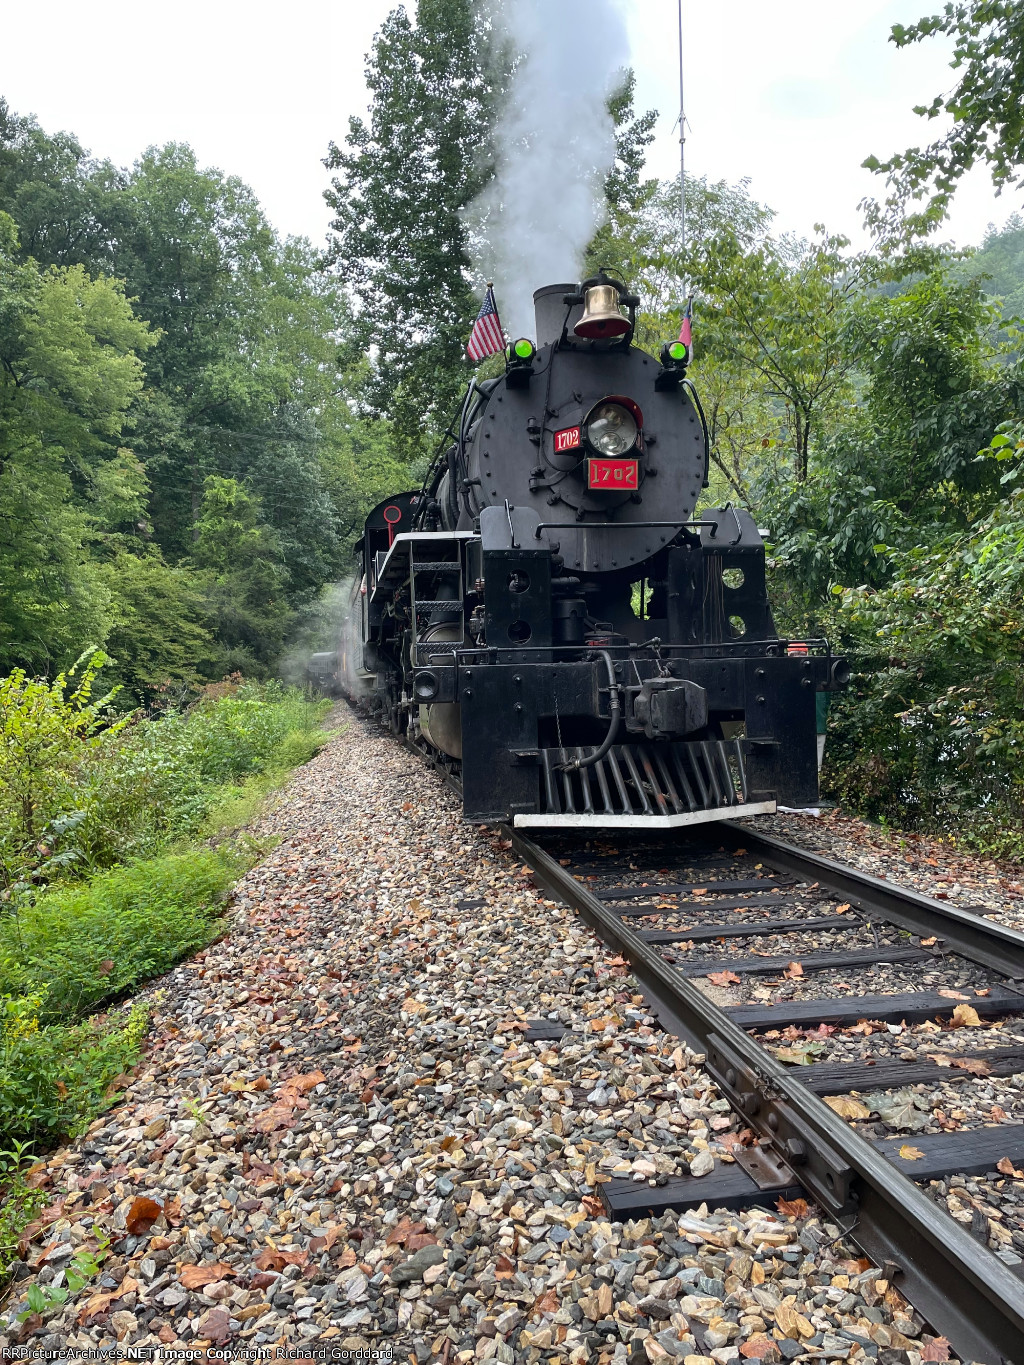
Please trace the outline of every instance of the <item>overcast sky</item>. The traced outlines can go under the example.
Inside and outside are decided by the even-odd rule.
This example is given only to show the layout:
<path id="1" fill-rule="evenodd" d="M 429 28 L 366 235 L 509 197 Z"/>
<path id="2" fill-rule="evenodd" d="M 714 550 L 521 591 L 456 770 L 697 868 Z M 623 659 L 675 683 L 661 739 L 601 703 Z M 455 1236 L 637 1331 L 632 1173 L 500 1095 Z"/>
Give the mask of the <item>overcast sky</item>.
<path id="1" fill-rule="evenodd" d="M 320 162 L 330 139 L 343 139 L 349 114 L 365 110 L 364 53 L 393 0 L 292 0 L 283 7 L 237 0 L 39 0 L 31 6 L 4 1 L 0 53 L 0 92 L 17 112 L 34 112 L 46 129 L 73 129 L 93 152 L 129 165 L 146 145 L 179 139 L 193 144 L 202 163 L 239 175 L 253 187 L 279 231 L 322 239 L 329 216 L 321 196 L 328 177 Z M 953 83 L 944 39 L 899 52 L 887 40 L 890 27 L 940 7 L 931 0 L 775 0 L 722 0 L 713 6 L 684 0 L 688 170 L 730 180 L 749 177 L 753 194 L 777 210 L 779 226 L 808 234 L 815 222 L 860 238 L 859 201 L 881 183 L 859 166 L 866 156 L 899 150 L 934 130 L 910 111 Z M 662 112 L 650 165 L 659 173 L 672 174 L 678 166 L 676 0 L 620 0 L 628 16 L 639 106 Z M 1001 224 L 1019 203 L 1020 194 L 995 198 L 984 175 L 976 175 L 960 192 L 948 235 L 963 245 L 979 240 L 989 222 Z M 586 80 L 566 52 L 566 81 Z"/>

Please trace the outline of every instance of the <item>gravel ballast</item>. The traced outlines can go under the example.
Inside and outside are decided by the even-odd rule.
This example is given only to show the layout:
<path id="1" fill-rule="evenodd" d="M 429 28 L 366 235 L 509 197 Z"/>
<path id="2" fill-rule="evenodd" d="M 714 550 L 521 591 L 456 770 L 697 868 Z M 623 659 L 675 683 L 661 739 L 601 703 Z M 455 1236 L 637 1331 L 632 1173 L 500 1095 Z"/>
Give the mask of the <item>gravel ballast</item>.
<path id="1" fill-rule="evenodd" d="M 696 1180 L 732 1159 L 739 1127 L 695 1055 L 656 1028 L 626 967 L 567 908 L 545 901 L 498 834 L 462 823 L 457 801 L 416 758 L 362 721 L 347 719 L 347 729 L 293 779 L 257 832 L 283 840 L 236 888 L 231 934 L 154 986 L 152 1044 L 122 1103 L 44 1163 L 51 1204 L 32 1237 L 0 1321 L 0 1344 L 57 1350 L 149 1346 L 231 1349 L 333 1347 L 415 1362 L 710 1362 L 800 1360 L 909 1362 L 944 1359 L 943 1350 L 891 1284 L 841 1240 L 840 1230 L 803 1204 L 737 1213 L 706 1208 L 622 1225 L 608 1220 L 597 1191 L 614 1174 L 652 1183 L 689 1172 Z M 89 1250 L 102 1264 L 68 1299 L 29 1317 L 28 1286 L 61 1290 Z M 562 1023 L 561 1041 L 525 1041 L 527 1019 Z"/>
<path id="2" fill-rule="evenodd" d="M 1019 930 L 1024 930 L 1024 866 L 959 849 L 951 842 L 918 834 L 889 830 L 825 806 L 819 816 L 795 812 L 753 817 L 743 822 L 753 830 L 794 844 L 816 853 L 985 916 Z"/>

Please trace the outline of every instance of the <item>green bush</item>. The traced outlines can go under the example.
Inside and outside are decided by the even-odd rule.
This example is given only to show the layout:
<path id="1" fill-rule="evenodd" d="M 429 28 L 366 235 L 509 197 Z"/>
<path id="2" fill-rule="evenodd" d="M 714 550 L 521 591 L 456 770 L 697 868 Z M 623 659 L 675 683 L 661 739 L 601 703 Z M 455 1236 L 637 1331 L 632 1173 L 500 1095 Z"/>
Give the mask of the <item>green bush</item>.
<path id="1" fill-rule="evenodd" d="M 14 994 L 45 987 L 48 996 L 41 1010 L 45 1017 L 79 1017 L 101 1002 L 169 969 L 176 962 L 210 942 L 220 927 L 220 901 L 241 868 L 241 857 L 234 849 L 222 848 L 167 855 L 100 874 L 84 885 L 54 889 L 0 921 L 0 993 Z"/>
<path id="2" fill-rule="evenodd" d="M 0 1150 L 0 1276 L 6 1275 L 17 1256 L 18 1245 L 24 1228 L 39 1214 L 49 1201 L 49 1197 L 45 1191 L 30 1184 L 25 1174 L 31 1157 L 26 1144 L 14 1139 L 9 1149 Z"/>
<path id="3" fill-rule="evenodd" d="M 18 673 L 0 681 L 0 1273 L 10 1261 L 20 1231 L 37 1204 L 21 1173 L 25 1142 L 51 1142 L 82 1127 L 109 1103 L 112 1080 L 135 1063 L 146 1015 L 135 1008 L 126 1020 L 87 1018 L 102 1002 L 124 994 L 209 943 L 221 931 L 223 894 L 259 850 L 241 838 L 209 848 L 193 841 L 242 826 L 289 768 L 309 760 L 327 737 L 318 725 L 329 705 L 278 685 L 217 684 L 191 709 L 148 720 L 137 713 L 117 719 L 109 709 L 110 696 L 93 701 L 93 681 L 106 658 L 95 652 L 76 682 L 72 672 L 45 684 Z"/>
<path id="4" fill-rule="evenodd" d="M 45 1003 L 45 992 L 40 990 L 19 998 L 0 994 L 0 1146 L 53 1139 L 79 1131 L 116 1098 L 111 1083 L 136 1062 L 147 1022 L 146 1011 L 135 1005 L 126 1019 L 94 1019 L 74 1025 L 40 1025 L 40 1015 Z"/>
<path id="5" fill-rule="evenodd" d="M 829 787 L 843 802 L 881 822 L 946 835 L 959 842 L 1007 856 L 1024 857 L 1024 669 L 1024 489 L 1010 490 L 999 507 L 967 532 L 890 556 L 895 574 L 886 589 L 837 590 L 836 637 L 854 665 L 854 688 L 833 707 L 825 774 Z"/>
<path id="6" fill-rule="evenodd" d="M 93 651 L 73 691 L 70 683 L 86 655 L 66 674 L 60 673 L 52 682 L 30 679 L 21 669 L 0 680 L 0 882 L 7 893 L 33 875 L 58 873 L 80 859 L 75 846 L 59 847 L 67 831 L 83 821 L 80 794 L 103 748 L 116 740 L 125 718 L 110 726 L 107 711 L 110 696 L 93 700 L 93 683 L 107 656 Z"/>
<path id="7" fill-rule="evenodd" d="M 9 889 L 79 878 L 122 863 L 152 857 L 201 833 L 226 784 L 237 785 L 256 773 L 277 772 L 307 761 L 326 739 L 318 724 L 329 705 L 279 684 L 218 684 L 192 708 L 153 719 L 126 716 L 104 729 L 105 701 L 92 702 L 89 688 L 105 656 L 95 655 L 76 690 L 67 698 L 68 678 L 58 678 L 51 684 L 33 682 L 18 673 L 0 682 L 0 882 Z"/>

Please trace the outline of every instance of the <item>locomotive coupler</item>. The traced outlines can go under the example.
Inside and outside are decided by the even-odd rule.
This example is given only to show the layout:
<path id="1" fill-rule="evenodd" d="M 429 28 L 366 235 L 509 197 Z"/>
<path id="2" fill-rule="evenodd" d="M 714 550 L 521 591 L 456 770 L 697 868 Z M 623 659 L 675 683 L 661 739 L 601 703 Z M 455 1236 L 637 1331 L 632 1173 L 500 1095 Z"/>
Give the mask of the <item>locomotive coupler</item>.
<path id="1" fill-rule="evenodd" d="M 704 729 L 707 724 L 708 708 L 706 690 L 690 680 L 658 677 L 646 680 L 633 699 L 633 717 L 627 717 L 627 729 L 634 732 L 642 731 L 648 739 L 676 738 Z"/>

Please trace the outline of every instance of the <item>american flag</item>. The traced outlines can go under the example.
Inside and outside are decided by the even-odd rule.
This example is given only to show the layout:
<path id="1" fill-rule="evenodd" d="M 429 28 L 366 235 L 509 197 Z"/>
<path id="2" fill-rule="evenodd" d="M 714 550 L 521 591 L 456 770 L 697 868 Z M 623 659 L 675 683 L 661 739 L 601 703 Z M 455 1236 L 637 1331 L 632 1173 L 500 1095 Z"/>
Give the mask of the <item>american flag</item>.
<path id="1" fill-rule="evenodd" d="M 473 327 L 467 347 L 467 353 L 470 359 L 477 362 L 504 349 L 505 343 L 493 293 L 493 286 L 488 284 L 481 308 Z"/>
<path id="2" fill-rule="evenodd" d="M 692 327 L 693 305 L 693 294 L 688 297 L 683 314 L 679 336 L 678 340 L 686 346 L 689 352 L 692 348 Z"/>

